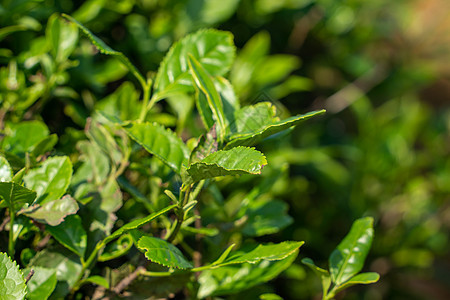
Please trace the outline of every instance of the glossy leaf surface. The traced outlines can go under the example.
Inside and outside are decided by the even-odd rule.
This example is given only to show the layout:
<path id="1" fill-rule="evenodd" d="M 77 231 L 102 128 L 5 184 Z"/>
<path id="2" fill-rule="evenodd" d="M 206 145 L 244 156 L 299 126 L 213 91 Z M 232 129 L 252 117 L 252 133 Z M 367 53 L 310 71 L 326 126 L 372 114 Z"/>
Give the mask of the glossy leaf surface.
<path id="1" fill-rule="evenodd" d="M 27 285 L 28 291 L 27 295 L 27 299 L 34 300 L 46 300 L 51 295 L 55 288 L 57 283 L 56 269 L 51 269 L 40 267 L 33 267 L 34 274 L 28 282 Z M 25 274 L 28 274 L 31 269 L 29 268 L 25 269 Z"/>
<path id="2" fill-rule="evenodd" d="M 167 129 L 156 123 L 139 123 L 133 122 L 124 126 L 124 127 L 128 135 L 150 153 L 154 155 L 178 173 L 181 173 L 181 167 L 187 164 L 189 157 L 189 150 L 180 138 L 173 133 L 170 129 Z"/>
<path id="3" fill-rule="evenodd" d="M 209 178 L 228 175 L 251 174 L 260 174 L 262 169 L 267 163 L 265 156 L 260 152 L 251 148 L 241 147 L 237 147 L 230 150 L 223 150 L 215 152 L 209 155 L 202 160 L 189 166 L 187 172 L 194 182 Z"/>
<path id="4" fill-rule="evenodd" d="M 225 32 L 212 29 L 202 30 L 187 36 L 172 46 L 160 66 L 155 81 L 155 87 L 156 93 L 154 98 L 159 100 L 165 98 L 169 95 L 192 90 L 192 81 L 190 77 L 188 63 L 188 54 L 191 54 L 195 59 L 199 61 L 209 74 L 213 76 L 223 75 L 228 71 L 235 56 L 235 49 L 232 36 L 229 32 Z"/>
<path id="5" fill-rule="evenodd" d="M 5 182 L 12 181 L 12 170 L 7 160 L 2 156 L 0 156 L 0 182 Z"/>
<path id="6" fill-rule="evenodd" d="M 24 298 L 26 294 L 26 286 L 25 282 L 24 277 L 18 266 L 15 261 L 12 261 L 9 256 L 5 253 L 0 253 L 0 299 L 17 300 L 25 299 Z"/>
<path id="7" fill-rule="evenodd" d="M 23 156 L 25 152 L 31 152 L 34 148 L 34 146 L 49 135 L 49 131 L 46 125 L 39 121 L 26 121 L 14 125 L 10 129 L 3 141 L 3 146 L 4 150 L 12 153 L 16 155 Z"/>
<path id="8" fill-rule="evenodd" d="M 83 227 L 81 218 L 77 215 L 69 215 L 64 221 L 64 222 L 57 226 L 48 226 L 47 229 L 54 238 L 64 246 L 78 255 L 78 256 L 83 257 L 86 249 L 87 243 L 87 236 L 86 232 Z"/>
<path id="9" fill-rule="evenodd" d="M 40 167 L 30 170 L 27 175 L 24 176 L 25 185 L 29 188 L 36 191 L 38 198 L 36 203 L 44 204 L 50 201 L 60 199 L 64 194 L 69 186 L 72 175 L 72 164 L 70 160 L 67 156 L 60 156 L 58 157 L 52 157 L 46 160 Z"/>
<path id="10" fill-rule="evenodd" d="M 378 281 L 380 277 L 378 273 L 372 272 L 369 272 L 365 273 L 361 273 L 356 275 L 347 281 L 342 284 L 336 289 L 336 293 L 357 284 L 370 284 L 374 283 Z"/>
<path id="11" fill-rule="evenodd" d="M 361 271 L 366 257 L 370 249 L 373 237 L 373 218 L 369 217 L 356 220 L 353 224 L 349 233 L 332 253 L 329 259 L 331 277 L 335 284 L 340 285 L 345 282 L 360 271 Z"/>
<path id="12" fill-rule="evenodd" d="M 145 257 L 151 261 L 160 264 L 164 266 L 169 267 L 180 269 L 187 269 L 193 267 L 191 263 L 187 260 L 178 248 L 162 239 L 152 237 L 144 236 L 138 241 L 138 249 L 145 251 Z"/>
<path id="13" fill-rule="evenodd" d="M 0 182 L 0 208 L 8 207 L 11 211 L 11 213 L 15 213 L 20 209 L 26 204 L 31 204 L 36 198 L 36 193 L 16 183 L 12 182 Z"/>
<path id="14" fill-rule="evenodd" d="M 47 202 L 41 206 L 31 211 L 27 211 L 26 214 L 27 216 L 32 218 L 38 222 L 47 224 L 53 226 L 59 225 L 63 221 L 66 216 L 74 214 L 78 211 L 79 207 L 76 200 L 70 196 L 66 194 L 63 198 Z"/>

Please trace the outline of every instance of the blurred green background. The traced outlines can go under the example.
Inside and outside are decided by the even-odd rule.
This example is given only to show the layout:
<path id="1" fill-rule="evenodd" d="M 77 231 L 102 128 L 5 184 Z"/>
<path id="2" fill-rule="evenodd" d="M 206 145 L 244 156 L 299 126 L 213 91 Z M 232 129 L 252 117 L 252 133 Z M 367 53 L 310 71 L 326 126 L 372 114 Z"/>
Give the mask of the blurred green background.
<path id="1" fill-rule="evenodd" d="M 310 257 L 324 267 L 328 256 L 358 217 L 375 216 L 375 239 L 365 269 L 381 273 L 381 282 L 370 286 L 355 287 L 339 297 L 343 299 L 450 299 L 450 255 L 449 251 L 450 195 L 450 2 L 446 0 L 350 0 L 344 1 L 322 0 L 133 0 L 52 1 L 48 0 L 1 0 L 0 5 L 0 90 L 2 107 L 6 108 L 17 99 L 28 98 L 30 110 L 9 113 L 9 120 L 18 121 L 30 118 L 30 113 L 40 113 L 52 132 L 61 136 L 58 146 L 61 151 L 72 146 L 75 131 L 83 129 L 87 118 L 98 105 L 100 99 L 113 92 L 126 80 L 135 80 L 116 59 L 95 54 L 94 48 L 83 37 L 68 61 L 51 62 L 46 54 L 45 32 L 49 18 L 56 12 L 66 12 L 84 24 L 113 48 L 123 52 L 144 73 L 154 73 L 165 54 L 174 41 L 200 28 L 213 27 L 233 32 L 238 50 L 236 62 L 229 76 L 242 103 L 271 101 L 278 107 L 280 114 L 295 114 L 321 108 L 327 109 L 327 115 L 297 128 L 290 134 L 266 142 L 259 146 L 268 156 L 269 165 L 264 172 L 270 183 L 266 197 L 287 202 L 293 222 L 280 233 L 263 237 L 262 241 L 305 240 L 299 257 Z M 320 282 L 298 263 L 277 279 L 256 289 L 274 291 L 287 299 L 320 299 Z M 235 182 L 224 180 L 219 183 L 231 201 L 247 193 L 250 185 L 268 185 L 262 177 Z M 183 120 L 183 108 L 170 101 L 159 107 L 158 121 L 172 127 Z M 236 295 L 252 299 L 252 290 Z"/>

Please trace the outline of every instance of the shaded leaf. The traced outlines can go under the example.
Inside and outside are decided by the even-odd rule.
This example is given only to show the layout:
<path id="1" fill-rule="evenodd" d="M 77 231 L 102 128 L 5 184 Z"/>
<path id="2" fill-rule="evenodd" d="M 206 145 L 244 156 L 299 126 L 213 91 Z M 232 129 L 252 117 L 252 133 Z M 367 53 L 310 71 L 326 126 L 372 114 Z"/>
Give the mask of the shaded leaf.
<path id="1" fill-rule="evenodd" d="M 301 262 L 309 267 L 321 280 L 322 287 L 322 291 L 325 293 L 327 292 L 331 284 L 331 279 L 330 275 L 328 271 L 317 266 L 315 264 L 312 259 L 308 258 L 304 258 Z"/>
<path id="2" fill-rule="evenodd" d="M 134 229 L 135 229 L 139 228 L 163 214 L 178 206 L 175 204 L 165 208 L 146 217 L 134 220 L 122 226 L 112 234 L 105 238 L 103 242 L 105 244 L 117 238 L 123 234 Z"/>
<path id="3" fill-rule="evenodd" d="M 8 207 L 10 209 L 10 213 L 16 213 L 20 209 L 26 204 L 31 204 L 36 198 L 36 193 L 16 183 L 12 182 L 0 182 L 0 208 Z"/>
<path id="4" fill-rule="evenodd" d="M 95 103 L 95 108 L 107 114 L 115 117 L 121 120 L 134 120 L 138 118 L 140 111 L 139 94 L 136 90 L 132 83 L 127 81 L 122 84 L 115 92 L 110 94 L 105 98 Z"/>
<path id="5" fill-rule="evenodd" d="M 46 300 L 51 295 L 55 288 L 57 283 L 56 269 L 51 269 L 40 267 L 33 267 L 34 273 L 30 280 L 28 281 L 27 285 L 28 291 L 27 295 L 27 299 L 32 300 Z M 30 272 L 31 268 L 27 268 L 24 273 L 27 274 Z"/>
<path id="6" fill-rule="evenodd" d="M 56 134 L 51 134 L 43 139 L 34 146 L 32 152 L 30 153 L 36 157 L 45 153 L 53 149 L 53 148 L 56 144 L 58 140 L 58 138 Z"/>
<path id="7" fill-rule="evenodd" d="M 54 226 L 58 225 L 63 222 L 65 217 L 69 215 L 75 214 L 79 208 L 76 200 L 67 195 L 60 199 L 47 202 L 41 206 L 25 213 L 29 217 L 33 218 L 36 222 L 45 223 Z"/>
<path id="8" fill-rule="evenodd" d="M 251 264 L 231 265 L 205 271 L 200 275 L 199 280 L 200 287 L 198 291 L 198 298 L 204 298 L 209 296 L 224 295 L 232 294 L 252 287 L 268 281 L 274 278 L 291 265 L 297 256 L 298 251 L 294 251 L 294 253 L 279 261 L 273 261 L 263 260 L 255 264 Z"/>
<path id="9" fill-rule="evenodd" d="M 22 273 L 14 260 L 13 262 L 10 257 L 5 253 L 0 252 L 0 299 L 8 299 L 20 300 L 25 298 L 26 292 L 26 286 L 24 278 Z"/>
<path id="10" fill-rule="evenodd" d="M 72 17 L 68 15 L 63 13 L 62 16 L 72 22 L 75 23 L 90 40 L 92 43 L 102 54 L 114 56 L 120 60 L 140 82 L 142 86 L 146 86 L 146 81 L 137 69 L 129 60 L 124 54 L 111 48 L 100 39 L 96 36 L 88 29 L 82 24 L 80 23 Z"/>
<path id="11" fill-rule="evenodd" d="M 265 156 L 260 152 L 251 148 L 241 147 L 237 147 L 230 150 L 223 150 L 215 152 L 209 155 L 202 160 L 198 162 L 191 164 L 187 171 L 193 182 L 196 182 L 204 179 L 228 175 L 251 174 L 260 174 L 263 166 L 267 164 Z"/>
<path id="12" fill-rule="evenodd" d="M 68 58 L 75 48 L 78 40 L 78 30 L 75 24 L 63 22 L 58 16 L 57 14 L 53 14 L 49 19 L 46 30 L 46 38 L 50 46 L 51 52 L 54 58 L 57 62 L 61 63 L 68 59 Z"/>
<path id="13" fill-rule="evenodd" d="M 93 276 L 91 276 L 83 280 L 83 282 L 88 282 L 97 285 L 105 287 L 107 289 L 109 289 L 109 283 L 107 279 L 101 276 L 95 275 Z"/>
<path id="14" fill-rule="evenodd" d="M 60 199 L 64 194 L 69 186 L 72 175 L 72 164 L 70 160 L 67 156 L 60 156 L 58 157 L 52 157 L 48 159 L 37 168 L 31 170 L 24 177 L 25 186 L 36 191 L 38 198 L 36 202 L 42 205 L 50 201 Z"/>
<path id="15" fill-rule="evenodd" d="M 162 239 L 147 236 L 143 236 L 138 242 L 137 247 L 141 250 L 145 251 L 145 257 L 151 261 L 160 264 L 164 266 L 181 269 L 187 269 L 193 267 L 191 263 L 186 260 L 186 259 L 178 248 Z"/>
<path id="16" fill-rule="evenodd" d="M 87 236 L 86 232 L 83 227 L 81 218 L 77 215 L 71 215 L 66 217 L 64 222 L 57 226 L 47 226 L 47 229 L 54 238 L 64 246 L 78 255 L 78 256 L 83 258 L 84 256 L 87 244 Z"/>
<path id="17" fill-rule="evenodd" d="M 362 269 L 364 264 L 365 259 L 370 249 L 373 237 L 373 218 L 369 217 L 356 220 L 353 224 L 350 231 L 347 235 L 332 253 L 329 259 L 331 277 L 335 284 L 340 285 L 348 280 Z"/>
<path id="18" fill-rule="evenodd" d="M 99 256 L 98 261 L 102 262 L 114 259 L 124 255 L 130 250 L 133 244 L 133 240 L 131 236 L 132 235 L 126 234 L 124 235 L 123 235 L 116 241 L 107 245 L 101 255 Z"/>
<path id="19" fill-rule="evenodd" d="M 42 122 L 34 120 L 36 121 L 28 121 L 15 124 L 9 128 L 9 131 L 3 141 L 3 149 L 8 152 L 10 152 L 23 158 L 25 152 L 31 152 L 36 144 L 37 144 L 49 135 L 49 131 L 46 125 Z"/>
<path id="20" fill-rule="evenodd" d="M 178 173 L 181 173 L 181 167 L 187 164 L 189 157 L 189 150 L 182 140 L 171 131 L 156 123 L 139 123 L 133 122 L 123 126 L 129 136 L 143 147 L 145 150 L 154 155 Z"/>
<path id="21" fill-rule="evenodd" d="M 192 83 L 189 72 L 188 61 L 188 54 L 191 54 L 195 59 L 199 61 L 209 74 L 213 76 L 224 75 L 229 69 L 235 56 L 235 48 L 233 42 L 233 37 L 229 32 L 225 32 L 211 29 L 201 30 L 185 37 L 173 45 L 167 54 L 160 66 L 155 81 L 155 92 L 154 99 L 159 100 L 174 94 L 192 90 Z"/>
<path id="22" fill-rule="evenodd" d="M 195 147 L 192 151 L 190 157 L 190 164 L 200 161 L 210 154 L 216 152 L 218 149 L 217 137 L 216 133 L 215 126 L 213 126 L 210 131 L 200 137 Z"/>
<path id="23" fill-rule="evenodd" d="M 2 156 L 0 156 L 0 182 L 5 182 L 12 181 L 12 170 L 7 160 Z"/>

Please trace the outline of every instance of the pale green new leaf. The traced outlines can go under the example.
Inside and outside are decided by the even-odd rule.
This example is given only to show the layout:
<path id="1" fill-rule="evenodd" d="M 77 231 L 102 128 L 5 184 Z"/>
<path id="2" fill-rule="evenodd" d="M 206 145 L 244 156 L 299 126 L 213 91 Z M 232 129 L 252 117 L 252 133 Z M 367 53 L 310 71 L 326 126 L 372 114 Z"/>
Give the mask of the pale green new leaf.
<path id="1" fill-rule="evenodd" d="M 8 128 L 6 132 L 7 134 L 3 141 L 3 149 L 8 152 L 11 152 L 16 155 L 23 157 L 26 152 L 31 152 L 34 148 L 34 146 L 49 135 L 49 131 L 47 127 L 44 123 L 40 121 L 35 120 L 33 121 L 28 121 L 15 124 Z"/>
<path id="2" fill-rule="evenodd" d="M 155 94 L 153 97 L 154 101 L 162 99 L 174 94 L 193 90 L 192 81 L 189 73 L 188 58 L 188 54 L 191 54 L 195 59 L 199 61 L 209 74 L 213 76 L 218 76 L 223 75 L 229 70 L 235 55 L 235 47 L 233 41 L 233 37 L 230 32 L 225 32 L 211 29 L 202 30 L 187 36 L 173 45 L 162 62 L 158 71 L 155 81 Z"/>
<path id="3" fill-rule="evenodd" d="M 78 211 L 79 207 L 78 206 L 77 201 L 70 196 L 67 195 L 60 199 L 49 201 L 42 205 L 32 209 L 31 211 L 26 211 L 25 215 L 33 219 L 38 222 L 47 224 L 53 226 L 59 225 L 63 221 L 66 216 L 74 214 Z"/>
<path id="4" fill-rule="evenodd" d="M 237 147 L 230 150 L 224 150 L 215 152 L 209 155 L 202 160 L 198 162 L 191 164 L 187 171 L 188 174 L 194 183 L 195 182 L 205 179 L 221 176 L 245 174 L 260 174 L 262 169 L 267 163 L 265 156 L 260 152 L 252 148 L 241 147 Z"/>
<path id="5" fill-rule="evenodd" d="M 26 286 L 24 278 L 22 273 L 14 260 L 13 262 L 10 257 L 5 253 L 0 252 L 0 299 L 11 300 L 20 300 L 25 298 L 26 292 Z"/>
<path id="6" fill-rule="evenodd" d="M 189 68 L 194 81 L 197 88 L 204 94 L 208 104 L 218 125 L 217 129 L 219 133 L 220 139 L 222 141 L 224 137 L 226 128 L 224 111 L 223 106 L 220 95 L 216 89 L 213 81 L 208 73 L 202 65 L 193 56 L 189 54 L 188 59 Z M 203 107 L 206 105 L 201 105 L 199 106 Z M 199 102 L 201 99 L 205 99 L 200 97 Z"/>
<path id="7" fill-rule="evenodd" d="M 50 201 L 60 199 L 64 194 L 69 186 L 72 175 L 72 164 L 70 160 L 67 156 L 60 156 L 58 157 L 52 157 L 46 160 L 40 167 L 31 170 L 24 177 L 25 186 L 36 191 L 38 198 L 36 202 L 42 205 Z"/>
<path id="8" fill-rule="evenodd" d="M 325 113 L 325 110 L 317 111 L 313 111 L 306 114 L 294 116 L 280 121 L 275 119 L 274 114 L 270 117 L 270 104 L 256 104 L 258 105 L 243 108 L 236 112 L 236 122 L 235 126 L 236 132 L 229 137 L 229 141 L 224 149 L 229 149 L 241 145 L 248 146 L 253 145 L 265 138 L 299 124 L 304 121 L 318 115 Z M 233 126 L 232 124 L 231 130 L 233 130 Z"/>
<path id="9" fill-rule="evenodd" d="M 267 294 L 263 294 L 259 296 L 259 299 L 262 300 L 283 300 L 283 298 L 276 294 L 270 293 L 265 293 Z"/>
<path id="10" fill-rule="evenodd" d="M 180 173 L 182 165 L 187 165 L 189 157 L 189 150 L 187 147 L 179 137 L 169 129 L 167 129 L 156 123 L 141 123 L 133 122 L 123 126 L 129 136 L 150 153 L 154 155 L 178 173 Z"/>
<path id="11" fill-rule="evenodd" d="M 34 273 L 30 280 L 28 281 L 27 285 L 28 291 L 27 295 L 27 299 L 32 300 L 46 300 L 51 295 L 55 288 L 57 283 L 57 279 L 56 270 L 42 267 L 35 267 L 31 268 L 27 268 L 25 271 L 25 275 L 29 273 L 32 268 Z"/>
<path id="12" fill-rule="evenodd" d="M 8 207 L 10 209 L 10 213 L 15 213 L 19 210 L 26 204 L 31 204 L 36 198 L 36 193 L 16 183 L 12 182 L 0 182 L 0 208 Z"/>
<path id="13" fill-rule="evenodd" d="M 0 156 L 0 182 L 5 182 L 12 181 L 12 170 L 7 160 L 2 156 Z"/>
<path id="14" fill-rule="evenodd" d="M 57 226 L 47 226 L 46 228 L 54 238 L 64 246 L 75 253 L 80 257 L 83 258 L 84 256 L 87 244 L 87 235 L 85 230 L 82 225 L 82 219 L 77 215 L 70 215 L 65 218 L 64 222 Z"/>
<path id="15" fill-rule="evenodd" d="M 63 17 L 76 24 L 89 39 L 92 43 L 102 54 L 114 56 L 120 60 L 130 71 L 139 81 L 143 87 L 146 86 L 146 82 L 144 78 L 133 64 L 129 60 L 124 54 L 120 52 L 113 49 L 96 36 L 88 29 L 84 25 L 80 23 L 72 17 L 66 14 L 62 14 Z"/>
<path id="16" fill-rule="evenodd" d="M 193 267 L 191 263 L 186 260 L 186 259 L 178 248 L 164 240 L 157 238 L 147 236 L 143 236 L 138 242 L 137 247 L 141 250 L 145 251 L 145 257 L 151 261 L 162 265 L 168 267 L 182 269 L 187 269 Z"/>
<path id="17" fill-rule="evenodd" d="M 341 285 L 360 271 L 363 267 L 365 259 L 370 249 L 373 237 L 373 218 L 369 217 L 356 220 L 353 224 L 350 231 L 347 235 L 332 253 L 329 259 L 330 271 L 333 282 L 337 285 Z"/>
<path id="18" fill-rule="evenodd" d="M 56 62 L 61 63 L 68 59 L 68 58 L 75 48 L 78 40 L 78 30 L 75 24 L 71 23 L 63 22 L 63 20 L 59 18 L 57 14 L 53 14 L 49 19 L 46 30 L 46 38 L 50 46 L 51 52 Z"/>
<path id="19" fill-rule="evenodd" d="M 275 261 L 263 260 L 255 264 L 249 264 L 231 265 L 204 271 L 198 279 L 200 286 L 197 297 L 201 299 L 210 296 L 234 294 L 238 292 L 266 282 L 274 278 L 291 265 L 297 257 L 298 251 L 294 251 L 294 253 L 279 261 Z"/>
<path id="20" fill-rule="evenodd" d="M 380 277 L 378 273 L 372 272 L 369 272 L 365 273 L 361 273 L 356 275 L 347 281 L 343 283 L 336 289 L 335 293 L 337 293 L 354 285 L 359 284 L 369 284 L 374 283 L 378 281 Z"/>
<path id="21" fill-rule="evenodd" d="M 177 206 L 176 204 L 167 207 L 157 212 L 153 213 L 146 217 L 134 220 L 120 227 L 120 228 L 110 235 L 103 240 L 103 243 L 106 244 L 111 241 L 117 238 L 123 234 L 134 229 L 138 229 L 139 228 L 163 214 L 169 211 Z"/>
<path id="22" fill-rule="evenodd" d="M 91 276 L 83 280 L 83 282 L 87 282 L 100 286 L 104 287 L 107 289 L 109 289 L 110 286 L 108 281 L 106 278 L 96 275 L 92 276 Z"/>

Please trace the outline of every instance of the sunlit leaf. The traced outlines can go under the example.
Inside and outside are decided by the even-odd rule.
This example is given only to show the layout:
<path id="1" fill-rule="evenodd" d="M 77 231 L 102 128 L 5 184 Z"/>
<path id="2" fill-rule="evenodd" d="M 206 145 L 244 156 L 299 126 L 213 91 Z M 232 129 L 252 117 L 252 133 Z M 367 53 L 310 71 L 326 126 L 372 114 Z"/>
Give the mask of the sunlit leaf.
<path id="1" fill-rule="evenodd" d="M 365 273 L 361 273 L 356 275 L 347 281 L 343 283 L 336 289 L 336 293 L 337 293 L 354 285 L 359 284 L 370 284 L 374 283 L 378 281 L 380 277 L 378 273 L 372 272 L 369 272 Z"/>
<path id="2" fill-rule="evenodd" d="M 145 257 L 151 261 L 162 265 L 168 267 L 176 268 L 181 269 L 187 269 L 193 267 L 191 263 L 187 261 L 184 256 L 178 248 L 162 239 L 152 237 L 144 236 L 138 241 L 138 249 L 145 251 Z"/>
<path id="3" fill-rule="evenodd" d="M 39 121 L 27 121 L 12 125 L 7 132 L 7 134 L 3 141 L 3 149 L 16 155 L 23 157 L 26 152 L 31 152 L 36 144 L 37 144 L 49 135 L 49 131 L 46 125 Z"/>
<path id="4" fill-rule="evenodd" d="M 57 14 L 53 14 L 49 19 L 46 30 L 46 38 L 48 42 L 51 46 L 50 48 L 55 61 L 61 63 L 68 59 L 68 58 L 75 48 L 78 40 L 78 30 L 75 24 L 71 23 L 64 22 Z"/>
<path id="5" fill-rule="evenodd" d="M 5 253 L 0 252 L 0 299 L 9 299 L 20 300 L 25 298 L 26 292 L 26 286 L 24 278 L 22 273 L 14 260 L 13 262 L 10 257 Z"/>
<path id="6" fill-rule="evenodd" d="M 0 156 L 0 182 L 5 182 L 12 181 L 12 170 L 7 160 L 2 156 Z"/>
<path id="7" fill-rule="evenodd" d="M 77 201 L 70 196 L 67 195 L 60 199 L 49 201 L 42 205 L 32 209 L 31 211 L 26 211 L 26 215 L 31 218 L 38 222 L 48 224 L 52 226 L 58 225 L 63 222 L 65 217 L 69 215 L 75 214 L 78 210 L 78 206 Z"/>
<path id="8" fill-rule="evenodd" d="M 20 209 L 26 204 L 31 204 L 36 198 L 36 193 L 16 183 L 12 182 L 0 182 L 0 208 L 8 207 L 10 209 L 10 213 L 16 213 Z"/>
<path id="9" fill-rule="evenodd" d="M 28 291 L 27 295 L 27 299 L 32 300 L 46 300 L 51 295 L 55 288 L 57 283 L 56 269 L 51 269 L 40 267 L 33 267 L 34 274 L 33 275 L 27 284 Z M 27 268 L 24 273 L 27 274 L 30 272 L 31 268 Z"/>

